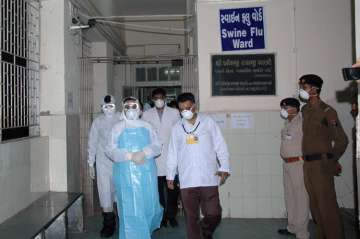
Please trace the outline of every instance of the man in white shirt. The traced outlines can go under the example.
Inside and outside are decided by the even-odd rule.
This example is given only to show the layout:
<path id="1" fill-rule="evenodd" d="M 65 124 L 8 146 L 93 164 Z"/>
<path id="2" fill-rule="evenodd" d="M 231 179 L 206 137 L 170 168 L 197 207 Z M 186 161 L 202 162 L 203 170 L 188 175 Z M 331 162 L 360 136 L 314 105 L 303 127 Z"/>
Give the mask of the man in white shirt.
<path id="1" fill-rule="evenodd" d="M 219 197 L 218 186 L 224 184 L 229 175 L 229 156 L 228 149 L 219 127 L 212 118 L 204 114 L 198 114 L 196 111 L 195 98 L 193 94 L 189 93 L 184 93 L 179 95 L 177 100 L 180 112 L 183 119 L 176 124 L 172 130 L 169 146 L 167 166 L 167 180 L 169 189 L 174 189 L 174 178 L 178 169 L 182 200 L 185 211 L 187 234 L 188 239 L 211 239 L 214 232 L 221 220 L 221 209 Z M 204 217 L 199 223 L 199 215 L 200 207 Z"/>
<path id="2" fill-rule="evenodd" d="M 162 146 L 161 155 L 156 158 L 157 171 L 158 177 L 158 187 L 160 203 L 164 209 L 164 213 L 161 225 L 166 227 L 168 221 L 173 228 L 179 225 L 176 220 L 176 216 L 178 209 L 177 205 L 179 190 L 177 186 L 172 190 L 167 189 L 166 174 L 166 165 L 168 148 L 170 137 L 172 127 L 180 120 L 180 115 L 178 110 L 171 108 L 166 105 L 166 93 L 165 89 L 161 88 L 156 88 L 152 93 L 152 99 L 156 107 L 151 108 L 143 113 L 142 119 L 150 123 L 155 129 L 158 135 L 159 140 Z"/>

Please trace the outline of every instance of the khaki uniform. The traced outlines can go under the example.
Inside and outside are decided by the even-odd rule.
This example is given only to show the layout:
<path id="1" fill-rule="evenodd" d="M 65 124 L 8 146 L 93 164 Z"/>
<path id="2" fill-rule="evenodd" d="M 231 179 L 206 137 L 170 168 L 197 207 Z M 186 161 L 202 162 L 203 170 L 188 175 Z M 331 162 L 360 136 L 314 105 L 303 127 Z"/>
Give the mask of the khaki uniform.
<path id="1" fill-rule="evenodd" d="M 300 112 L 298 115 L 294 117 L 291 121 L 287 120 L 281 132 L 281 143 L 280 152 L 281 156 L 284 160 L 283 169 L 284 193 L 288 220 L 287 230 L 295 234 L 297 239 L 308 239 L 309 237 L 308 225 L 309 219 L 309 201 L 308 194 L 305 187 L 304 180 L 303 167 L 304 161 L 300 160 L 292 162 L 286 161 L 290 159 L 302 159 L 302 140 L 303 136 L 302 127 L 302 116 Z"/>
<path id="2" fill-rule="evenodd" d="M 348 139 L 338 119 L 336 111 L 333 108 L 321 101 L 316 105 L 307 104 L 302 108 L 303 118 L 303 143 L 302 143 L 304 159 L 304 175 L 305 185 L 309 195 L 311 212 L 316 224 L 316 234 L 318 239 L 341 239 L 345 237 L 344 232 L 343 225 L 339 208 L 337 201 L 334 182 L 334 178 L 336 170 L 336 163 L 345 151 L 348 144 Z"/>

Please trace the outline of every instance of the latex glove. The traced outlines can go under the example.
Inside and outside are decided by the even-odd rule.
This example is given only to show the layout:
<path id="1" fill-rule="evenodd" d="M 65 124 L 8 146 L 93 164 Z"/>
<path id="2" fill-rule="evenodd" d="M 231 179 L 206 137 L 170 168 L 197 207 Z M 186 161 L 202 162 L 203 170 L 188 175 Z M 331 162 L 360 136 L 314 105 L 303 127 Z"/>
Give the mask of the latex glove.
<path id="1" fill-rule="evenodd" d="M 126 152 L 125 157 L 126 160 L 132 160 L 133 157 L 133 153 L 130 152 Z"/>
<path id="2" fill-rule="evenodd" d="M 91 179 L 94 180 L 95 180 L 95 170 L 94 166 L 89 166 L 89 174 Z"/>
<path id="3" fill-rule="evenodd" d="M 145 163 L 145 156 L 146 156 L 144 152 L 143 151 L 139 151 L 132 154 L 132 159 L 131 159 L 135 164 L 140 165 Z"/>

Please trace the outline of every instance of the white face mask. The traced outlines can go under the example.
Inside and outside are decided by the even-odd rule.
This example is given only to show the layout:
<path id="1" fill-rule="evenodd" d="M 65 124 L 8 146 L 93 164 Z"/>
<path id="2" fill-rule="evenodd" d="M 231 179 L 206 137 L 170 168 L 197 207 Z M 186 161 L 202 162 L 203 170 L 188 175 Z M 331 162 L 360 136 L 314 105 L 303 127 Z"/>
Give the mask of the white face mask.
<path id="1" fill-rule="evenodd" d="M 139 119 L 140 113 L 139 109 L 128 109 L 125 113 L 126 118 L 129 120 L 135 120 Z"/>
<path id="2" fill-rule="evenodd" d="M 299 97 L 303 100 L 309 100 L 310 96 L 308 92 L 302 89 L 300 89 L 299 92 Z"/>
<path id="3" fill-rule="evenodd" d="M 192 119 L 194 114 L 191 110 L 191 109 L 189 110 L 185 110 L 181 112 L 182 117 L 187 120 L 191 120 Z"/>
<path id="4" fill-rule="evenodd" d="M 285 109 L 281 109 L 280 114 L 280 115 L 283 119 L 287 119 L 289 115 L 287 111 Z"/>
<path id="5" fill-rule="evenodd" d="M 160 109 L 164 107 L 165 103 L 165 101 L 161 99 L 157 99 L 156 101 L 155 99 L 155 104 L 156 108 L 159 108 Z"/>
<path id="6" fill-rule="evenodd" d="M 113 104 L 106 104 L 102 106 L 102 109 L 106 117 L 107 116 L 112 116 L 116 111 L 116 106 Z"/>

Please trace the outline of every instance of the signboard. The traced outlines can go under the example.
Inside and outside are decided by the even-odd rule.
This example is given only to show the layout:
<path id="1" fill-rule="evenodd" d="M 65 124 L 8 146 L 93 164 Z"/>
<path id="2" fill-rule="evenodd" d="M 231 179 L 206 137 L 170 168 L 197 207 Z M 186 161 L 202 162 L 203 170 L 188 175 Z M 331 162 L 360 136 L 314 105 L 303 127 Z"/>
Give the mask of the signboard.
<path id="1" fill-rule="evenodd" d="M 253 7 L 249 8 L 223 9 L 220 10 L 220 24 L 221 36 L 222 50 L 225 51 L 243 50 L 258 49 L 264 49 L 265 47 L 264 17 L 263 12 L 263 7 Z"/>
<path id="2" fill-rule="evenodd" d="M 211 60 L 212 62 L 212 96 L 243 96 L 266 95 L 276 95 L 275 64 L 275 54 L 250 54 L 248 55 L 213 55 Z"/>
<path id="3" fill-rule="evenodd" d="M 250 129 L 254 127 L 254 117 L 252 113 L 243 112 L 241 113 L 232 113 L 231 116 L 231 127 L 234 129 Z"/>

